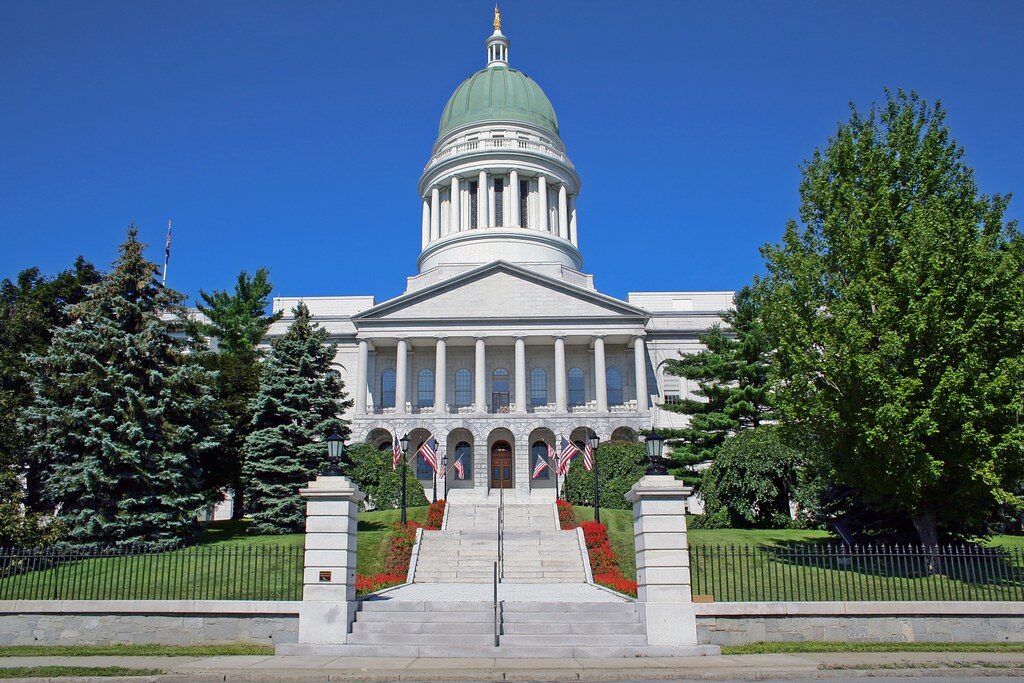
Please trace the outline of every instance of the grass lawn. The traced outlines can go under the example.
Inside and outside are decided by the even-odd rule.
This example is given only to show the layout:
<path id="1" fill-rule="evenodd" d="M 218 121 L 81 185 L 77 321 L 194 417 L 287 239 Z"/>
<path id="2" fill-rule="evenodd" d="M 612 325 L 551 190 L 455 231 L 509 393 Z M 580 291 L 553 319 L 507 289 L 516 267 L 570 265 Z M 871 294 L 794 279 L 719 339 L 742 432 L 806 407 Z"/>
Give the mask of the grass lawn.
<path id="1" fill-rule="evenodd" d="M 245 522 L 218 522 L 209 525 L 196 544 L 185 549 L 166 552 L 109 557 L 99 557 L 47 567 L 43 558 L 26 559 L 28 569 L 0 578 L 0 600 L 21 599 L 194 599 L 301 600 L 301 572 L 303 564 L 303 534 L 267 535 L 247 535 Z M 360 513 L 358 524 L 357 572 L 367 574 L 380 572 L 393 524 L 401 517 L 399 509 Z M 408 509 L 409 521 L 425 522 L 427 507 Z"/>
<path id="2" fill-rule="evenodd" d="M 1017 653 L 1024 652 L 1024 643 L 1004 642 L 976 643 L 874 642 L 801 641 L 803 642 L 763 642 L 744 645 L 722 646 L 722 655 L 797 653 L 886 652 L 996 652 Z"/>
<path id="3" fill-rule="evenodd" d="M 158 669 L 140 669 L 115 666 L 105 667 L 52 666 L 39 666 L 35 667 L 22 667 L 0 668 L 0 679 L 41 678 L 74 677 L 115 677 L 160 675 L 166 672 Z"/>
<path id="4" fill-rule="evenodd" d="M 274 646 L 252 643 L 233 643 L 228 644 L 194 645 L 122 644 L 114 645 L 24 645 L 0 646 L 0 657 L 33 656 L 65 657 L 70 656 L 193 656 L 198 657 L 252 655 L 274 655 Z"/>

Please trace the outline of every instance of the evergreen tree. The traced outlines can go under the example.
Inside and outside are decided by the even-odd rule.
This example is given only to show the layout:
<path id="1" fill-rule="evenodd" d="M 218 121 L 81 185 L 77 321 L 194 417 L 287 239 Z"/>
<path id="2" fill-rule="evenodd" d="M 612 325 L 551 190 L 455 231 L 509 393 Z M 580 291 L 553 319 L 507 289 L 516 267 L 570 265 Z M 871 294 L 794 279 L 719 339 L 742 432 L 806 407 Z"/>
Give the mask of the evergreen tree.
<path id="1" fill-rule="evenodd" d="M 853 108 L 851 118 L 805 166 L 800 188 L 802 229 L 791 220 L 780 243 L 763 248 L 769 271 L 765 320 L 778 344 L 772 363 L 777 387 L 772 399 L 786 426 L 822 450 L 837 484 L 852 488 L 878 511 L 902 513 L 911 519 L 923 545 L 936 546 L 941 534 L 979 535 L 1001 502 L 1021 508 L 1020 485 L 1024 463 L 1024 277 L 1024 240 L 1013 222 L 1004 220 L 1008 198 L 980 194 L 962 149 L 951 139 L 941 106 L 930 106 L 916 95 L 898 92 L 864 116 Z"/>
<path id="2" fill-rule="evenodd" d="M 684 354 L 668 362 L 667 371 L 698 384 L 695 394 L 701 399 L 687 398 L 664 406 L 667 410 L 688 415 L 691 422 L 686 429 L 664 431 L 662 435 L 670 441 L 673 459 L 690 470 L 685 478 L 696 485 L 700 479 L 693 466 L 714 460 L 719 450 L 729 436 L 758 426 L 770 417 L 769 394 L 769 354 L 771 347 L 762 321 L 759 286 L 756 281 L 753 287 L 745 287 L 735 294 L 734 307 L 723 316 L 726 326 L 716 325 L 697 337 L 705 348 L 696 354 Z"/>
<path id="3" fill-rule="evenodd" d="M 259 391 L 252 402 L 252 431 L 246 440 L 243 469 L 246 487 L 247 513 L 254 520 L 248 529 L 254 533 L 284 533 L 301 531 L 304 527 L 304 504 L 297 492 L 326 465 L 327 454 L 324 440 L 335 428 L 346 440 L 349 434 L 348 424 L 340 418 L 342 412 L 353 404 L 345 396 L 342 383 L 329 368 L 335 353 L 335 345 L 327 343 L 327 332 L 312 322 L 312 316 L 303 302 L 294 309 L 294 320 L 285 334 L 272 342 L 271 350 L 263 365 Z"/>
<path id="4" fill-rule="evenodd" d="M 267 268 L 259 268 L 251 278 L 244 270 L 239 274 L 233 292 L 217 290 L 210 294 L 200 290 L 202 302 L 197 307 L 210 321 L 201 325 L 202 332 L 216 340 L 216 350 L 205 357 L 207 367 L 218 372 L 218 403 L 226 418 L 227 431 L 217 451 L 205 470 L 207 490 L 212 493 L 228 487 L 233 490 L 233 517 L 240 519 L 244 509 L 244 487 L 242 481 L 242 463 L 244 447 L 252 421 L 251 403 L 258 390 L 263 353 L 258 347 L 270 326 L 281 317 L 282 312 L 265 315 L 272 287 Z"/>
<path id="5" fill-rule="evenodd" d="M 202 504 L 200 462 L 217 444 L 217 420 L 211 386 L 215 378 L 197 360 L 198 341 L 189 335 L 182 295 L 159 284 L 156 265 L 147 261 L 133 224 L 111 272 L 89 290 L 88 298 L 70 308 L 70 323 L 56 330 L 48 351 L 32 357 L 34 403 L 26 410 L 24 427 L 38 459 L 49 464 L 44 478 L 47 495 L 55 504 L 68 541 L 77 545 L 108 544 L 165 547 L 178 543 L 196 530 L 196 515 Z"/>

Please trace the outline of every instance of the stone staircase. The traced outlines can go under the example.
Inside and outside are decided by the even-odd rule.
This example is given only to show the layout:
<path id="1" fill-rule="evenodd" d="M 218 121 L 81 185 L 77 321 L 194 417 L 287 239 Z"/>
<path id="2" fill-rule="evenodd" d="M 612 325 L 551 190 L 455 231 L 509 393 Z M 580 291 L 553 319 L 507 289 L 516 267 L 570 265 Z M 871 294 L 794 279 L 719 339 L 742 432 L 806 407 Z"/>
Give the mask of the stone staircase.
<path id="1" fill-rule="evenodd" d="M 586 581 L 584 562 L 576 531 L 563 531 L 557 528 L 557 517 L 552 504 L 532 505 L 517 504 L 504 506 L 504 560 L 500 579 L 508 583 L 582 583 Z M 440 531 L 424 531 L 418 551 L 414 574 L 414 583 L 491 583 L 497 554 L 496 532 L 498 508 L 496 504 L 448 503 L 445 527 Z"/>

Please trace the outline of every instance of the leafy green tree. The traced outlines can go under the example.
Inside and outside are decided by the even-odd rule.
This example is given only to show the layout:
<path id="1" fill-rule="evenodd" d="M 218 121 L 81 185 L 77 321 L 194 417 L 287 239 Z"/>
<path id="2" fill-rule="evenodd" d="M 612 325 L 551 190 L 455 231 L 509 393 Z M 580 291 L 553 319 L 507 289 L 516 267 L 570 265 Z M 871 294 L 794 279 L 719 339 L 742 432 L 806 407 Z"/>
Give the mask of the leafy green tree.
<path id="1" fill-rule="evenodd" d="M 376 509 L 395 509 L 401 507 L 401 466 L 396 470 L 392 470 L 392 454 L 390 449 L 379 450 L 368 444 L 355 444 L 348 451 L 348 457 L 353 463 L 348 475 L 368 497 L 365 503 Z M 406 468 L 406 499 L 408 507 L 428 505 L 422 484 L 416 479 L 414 465 Z"/>
<path id="2" fill-rule="evenodd" d="M 595 453 L 599 480 L 600 498 L 599 507 L 618 509 L 627 509 L 631 506 L 624 497 L 626 493 L 644 474 L 649 463 L 646 453 L 646 446 L 641 443 L 618 441 L 600 443 Z M 593 505 L 594 495 L 593 472 L 588 472 L 584 469 L 581 455 L 573 460 L 562 487 L 563 498 L 575 504 Z"/>
<path id="3" fill-rule="evenodd" d="M 218 403 L 226 418 L 227 430 L 224 439 L 205 470 L 207 490 L 212 493 L 230 487 L 233 493 L 233 517 L 241 518 L 244 508 L 244 487 L 242 481 L 242 461 L 245 441 L 252 422 L 251 402 L 258 392 L 263 353 L 258 346 L 271 325 L 282 317 L 283 312 L 265 315 L 272 286 L 267 268 L 259 268 L 253 276 L 244 271 L 239 274 L 233 292 L 215 290 L 211 293 L 200 290 L 201 301 L 196 308 L 209 320 L 201 324 L 202 333 L 216 340 L 216 350 L 205 356 L 205 365 L 218 373 Z"/>
<path id="4" fill-rule="evenodd" d="M 98 282 L 100 275 L 93 265 L 79 257 L 71 268 L 49 278 L 42 275 L 37 267 L 22 270 L 14 281 L 6 279 L 0 284 L 0 500 L 18 500 L 15 509 L 19 510 L 22 502 L 31 510 L 39 512 L 51 509 L 42 493 L 41 476 L 43 465 L 32 456 L 28 438 L 19 428 L 22 412 L 33 400 L 28 361 L 28 354 L 45 352 L 51 342 L 52 330 L 68 323 L 68 306 L 78 303 L 84 298 L 89 287 Z M 14 520 L 16 515 L 4 518 Z"/>
<path id="5" fill-rule="evenodd" d="M 70 323 L 56 330 L 47 352 L 31 357 L 34 401 L 25 412 L 24 431 L 38 460 L 49 464 L 43 478 L 49 499 L 54 503 L 67 540 L 76 545 L 108 544 L 165 547 L 178 543 L 196 530 L 196 515 L 203 503 L 200 462 L 217 445 L 218 421 L 211 387 L 216 378 L 197 361 L 198 340 L 190 335 L 182 295 L 159 284 L 157 267 L 145 259 L 133 224 L 110 273 L 89 290 L 87 298 L 69 309 Z"/>
<path id="6" fill-rule="evenodd" d="M 708 528 L 778 528 L 791 526 L 790 500 L 799 498 L 800 480 L 799 473 L 804 461 L 799 451 L 785 444 L 775 426 L 765 425 L 730 436 L 719 449 L 717 457 L 704 474 L 702 492 L 706 513 L 698 519 L 699 525 Z"/>
<path id="7" fill-rule="evenodd" d="M 715 325 L 698 337 L 705 349 L 695 354 L 685 354 L 667 363 L 668 372 L 697 383 L 696 399 L 687 398 L 664 406 L 667 410 L 688 415 L 691 421 L 688 428 L 663 432 L 672 448 L 672 458 L 688 470 L 685 478 L 695 484 L 699 484 L 699 474 L 692 466 L 713 460 L 728 436 L 747 429 L 755 428 L 770 418 L 769 357 L 771 347 L 762 319 L 762 305 L 758 282 L 735 293 L 734 308 L 723 316 L 725 326 Z"/>
<path id="8" fill-rule="evenodd" d="M 943 109 L 900 90 L 864 115 L 853 108 L 850 119 L 802 169 L 800 221 L 790 221 L 781 243 L 763 247 L 769 273 L 765 320 L 779 346 L 772 360 L 777 389 L 773 400 L 785 424 L 821 446 L 839 483 L 855 488 L 876 509 L 909 515 L 922 544 L 938 545 L 941 533 L 978 534 L 1000 502 L 1022 505 L 1017 493 L 1024 463 L 1024 242 L 1014 223 L 1004 220 L 1008 197 L 981 195 L 961 149 L 950 137 Z"/>
<path id="9" fill-rule="evenodd" d="M 285 533 L 301 531 L 304 526 L 304 505 L 297 491 L 326 465 L 327 455 L 324 439 L 335 429 L 346 440 L 349 434 L 348 423 L 339 417 L 352 403 L 343 392 L 343 383 L 329 369 L 335 354 L 335 345 L 327 343 L 327 331 L 315 324 L 307 307 L 301 302 L 294 310 L 294 320 L 285 334 L 272 342 L 270 352 L 263 365 L 259 391 L 250 406 L 253 413 L 252 431 L 246 439 L 243 470 L 246 489 L 247 511 L 253 522 L 248 529 L 253 533 Z"/>

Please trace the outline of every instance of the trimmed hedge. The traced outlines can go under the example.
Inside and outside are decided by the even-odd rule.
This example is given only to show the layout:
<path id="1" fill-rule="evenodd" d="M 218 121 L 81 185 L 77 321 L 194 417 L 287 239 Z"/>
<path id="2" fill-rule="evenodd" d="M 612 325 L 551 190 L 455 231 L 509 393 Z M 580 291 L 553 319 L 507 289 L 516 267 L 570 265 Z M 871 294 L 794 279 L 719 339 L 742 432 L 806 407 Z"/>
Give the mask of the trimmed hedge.
<path id="1" fill-rule="evenodd" d="M 349 468 L 348 475 L 368 497 L 363 506 L 370 509 L 395 509 L 401 507 L 401 469 L 396 471 L 392 470 L 392 454 L 390 450 L 381 451 L 368 444 L 355 444 L 349 448 L 347 454 L 353 464 Z M 414 468 L 408 466 L 406 479 L 407 487 L 407 507 L 426 506 L 428 502 L 422 486 L 415 476 Z"/>
<path id="2" fill-rule="evenodd" d="M 632 506 L 625 500 L 625 495 L 634 484 L 644 475 L 647 465 L 646 448 L 644 444 L 627 442 L 609 442 L 600 444 L 595 454 L 600 486 L 600 508 L 628 509 Z M 592 506 L 594 495 L 593 473 L 584 469 L 581 455 L 573 460 L 564 485 L 562 497 L 575 504 Z"/>

